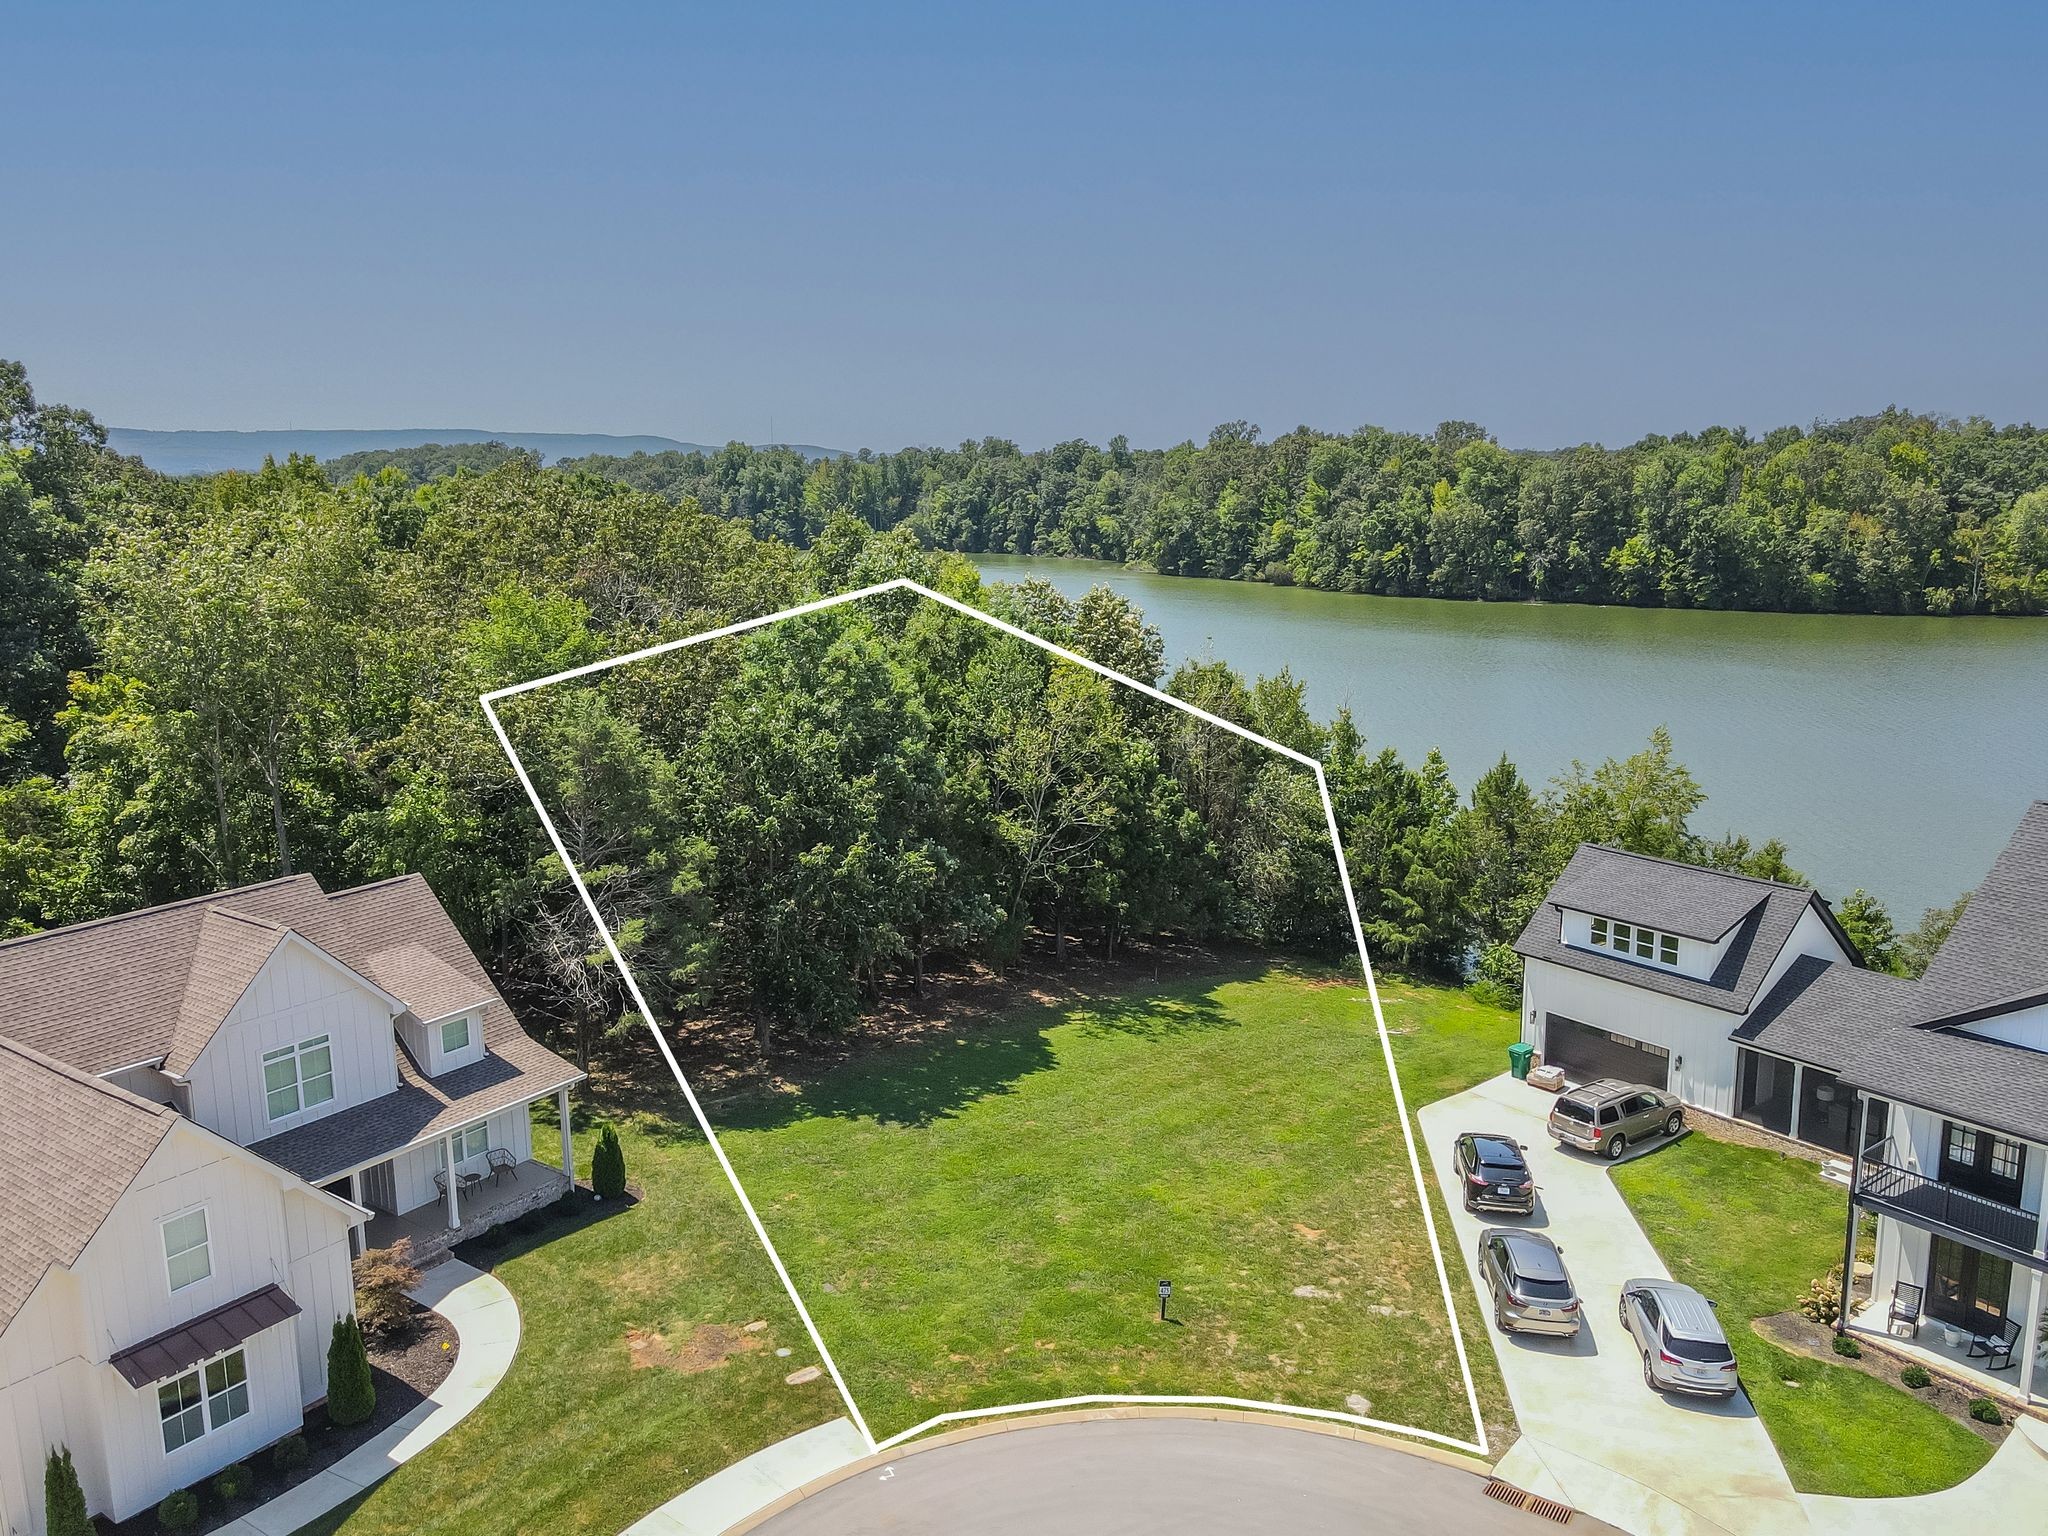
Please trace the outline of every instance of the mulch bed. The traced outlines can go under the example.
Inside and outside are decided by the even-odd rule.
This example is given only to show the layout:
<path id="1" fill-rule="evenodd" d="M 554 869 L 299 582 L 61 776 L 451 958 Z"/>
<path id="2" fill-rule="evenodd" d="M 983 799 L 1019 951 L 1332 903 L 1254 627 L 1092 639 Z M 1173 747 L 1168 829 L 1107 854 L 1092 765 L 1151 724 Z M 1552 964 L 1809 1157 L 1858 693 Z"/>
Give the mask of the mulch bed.
<path id="1" fill-rule="evenodd" d="M 1970 1402 L 1987 1394 L 1949 1377 L 1938 1368 L 1885 1348 L 1882 1342 L 1854 1335 L 1863 1352 L 1860 1357 L 1839 1356 L 1833 1350 L 1834 1331 L 1794 1311 L 1754 1319 L 1752 1326 L 1758 1334 L 1793 1353 L 1865 1374 L 1916 1396 L 1995 1446 L 2011 1432 L 2009 1424 L 1991 1425 L 1969 1417 Z M 1902 1369 L 1920 1363 L 1933 1379 L 1928 1386 L 1917 1389 L 1905 1386 L 1899 1377 Z M 2001 1401 L 2000 1408 L 2008 1417 L 2017 1410 Z"/>
<path id="2" fill-rule="evenodd" d="M 386 1346 L 370 1345 L 369 1354 L 376 1391 L 376 1411 L 367 1422 L 341 1429 L 329 1424 L 321 1407 L 306 1414 L 302 1430 L 310 1455 L 304 1463 L 283 1472 L 274 1469 L 268 1448 L 249 1456 L 244 1463 L 252 1475 L 251 1491 L 229 1505 L 212 1492 L 210 1477 L 196 1487 L 201 1507 L 198 1522 L 185 1530 L 204 1536 L 331 1466 L 415 1409 L 451 1374 L 459 1351 L 455 1329 L 438 1314 L 415 1305 L 413 1328 L 405 1338 Z M 110 1536 L 157 1536 L 161 1529 L 153 1508 L 117 1524 L 98 1518 L 96 1527 Z"/>

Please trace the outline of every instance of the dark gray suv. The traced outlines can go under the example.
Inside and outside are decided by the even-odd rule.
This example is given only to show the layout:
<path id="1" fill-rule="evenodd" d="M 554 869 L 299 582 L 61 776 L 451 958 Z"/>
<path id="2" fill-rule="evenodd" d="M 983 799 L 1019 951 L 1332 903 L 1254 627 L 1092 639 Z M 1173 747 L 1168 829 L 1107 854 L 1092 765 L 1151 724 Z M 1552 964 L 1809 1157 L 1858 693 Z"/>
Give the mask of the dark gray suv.
<path id="1" fill-rule="evenodd" d="M 1601 1079 L 1560 1093 L 1548 1117 L 1548 1131 L 1558 1142 L 1614 1159 L 1620 1158 L 1629 1146 L 1660 1133 L 1668 1137 L 1677 1135 L 1685 1125 L 1681 1101 L 1668 1091 L 1614 1079 Z"/>
<path id="2" fill-rule="evenodd" d="M 1459 1135 L 1455 1144 L 1454 1165 L 1461 1181 L 1464 1209 L 1527 1215 L 1534 1212 L 1536 1197 L 1534 1181 L 1520 1144 L 1510 1137 L 1496 1134 L 1470 1132 Z"/>

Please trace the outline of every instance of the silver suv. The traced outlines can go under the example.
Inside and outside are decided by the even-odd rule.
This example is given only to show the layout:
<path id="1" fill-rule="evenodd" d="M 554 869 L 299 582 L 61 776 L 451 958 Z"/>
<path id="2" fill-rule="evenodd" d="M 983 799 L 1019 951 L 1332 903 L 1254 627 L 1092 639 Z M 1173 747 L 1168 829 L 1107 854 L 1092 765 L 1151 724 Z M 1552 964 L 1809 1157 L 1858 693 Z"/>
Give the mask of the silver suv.
<path id="1" fill-rule="evenodd" d="M 1685 1125 L 1681 1101 L 1667 1091 L 1614 1079 L 1601 1079 L 1561 1093 L 1548 1116 L 1548 1132 L 1561 1143 L 1618 1160 L 1629 1146 L 1661 1131 L 1667 1137 L 1677 1135 Z"/>
<path id="2" fill-rule="evenodd" d="M 1622 1286 L 1619 1307 L 1620 1322 L 1638 1344 L 1646 1386 L 1657 1392 L 1678 1392 L 1719 1397 L 1731 1396 L 1739 1385 L 1736 1361 L 1717 1320 L 1712 1304 L 1695 1289 L 1667 1279 L 1631 1279 Z"/>
<path id="3" fill-rule="evenodd" d="M 1525 1332 L 1575 1337 L 1583 1325 L 1581 1304 L 1555 1244 L 1539 1233 L 1513 1228 L 1488 1228 L 1479 1233 L 1478 1260 L 1492 1297 L 1495 1323 L 1503 1332 Z"/>

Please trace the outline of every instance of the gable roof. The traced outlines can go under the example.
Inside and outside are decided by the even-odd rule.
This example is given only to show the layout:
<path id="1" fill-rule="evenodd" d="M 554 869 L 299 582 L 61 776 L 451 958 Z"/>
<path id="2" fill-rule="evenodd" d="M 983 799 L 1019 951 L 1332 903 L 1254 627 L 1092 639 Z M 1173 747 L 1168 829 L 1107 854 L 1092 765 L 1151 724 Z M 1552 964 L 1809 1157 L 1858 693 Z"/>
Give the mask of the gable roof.
<path id="1" fill-rule="evenodd" d="M 1747 1011 L 1802 914 L 1810 908 L 1818 912 L 1848 957 L 1856 952 L 1823 900 L 1812 889 L 1633 853 L 1596 844 L 1581 844 L 1517 940 L 1513 948 L 1526 959 L 1538 959 L 1734 1014 Z M 1568 908 L 1662 929 L 1711 943 L 1727 937 L 1728 946 L 1712 975 L 1704 979 L 1563 943 L 1559 913 Z"/>
<path id="2" fill-rule="evenodd" d="M 158 1060 L 173 1074 L 187 1070 L 278 946 L 295 934 L 407 1008 L 433 1019 L 454 1010 L 444 1005 L 458 995 L 462 1006 L 503 1002 L 424 880 L 414 874 L 329 895 L 310 874 L 291 877 L 0 942 L 0 1033 L 92 1073 Z"/>
<path id="3" fill-rule="evenodd" d="M 0 1101 L 8 1111 L 0 1119 L 0 1194 L 0 1331 L 5 1329 L 52 1266 L 73 1264 L 127 1189 L 180 1119 L 174 1110 L 147 1101 L 12 1040 L 0 1036 Z M 32 1180 L 20 1175 L 31 1167 L 44 1174 Z"/>
<path id="4" fill-rule="evenodd" d="M 1924 983 L 1801 955 L 1732 1036 L 1734 1040 L 1823 1069 L 1864 1090 L 2038 1142 L 2048 1142 L 2048 1053 L 1924 1023 Z"/>
<path id="5" fill-rule="evenodd" d="M 1924 1021 L 1931 1024 L 1965 1013 L 1983 1014 L 2039 1001 L 2048 995 L 2048 800 L 2036 800 L 2030 807 L 1930 964 L 1922 980 Z"/>

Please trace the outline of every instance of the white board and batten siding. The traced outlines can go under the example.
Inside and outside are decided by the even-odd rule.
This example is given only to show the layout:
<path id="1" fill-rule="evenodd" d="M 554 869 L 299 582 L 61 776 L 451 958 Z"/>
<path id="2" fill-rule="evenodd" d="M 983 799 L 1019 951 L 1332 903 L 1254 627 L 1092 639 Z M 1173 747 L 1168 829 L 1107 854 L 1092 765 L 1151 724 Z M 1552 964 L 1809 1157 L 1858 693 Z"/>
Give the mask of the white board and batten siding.
<path id="1" fill-rule="evenodd" d="M 1745 1016 L 1538 958 L 1526 962 L 1521 1027 L 1522 1040 L 1544 1052 L 1544 1015 L 1554 1013 L 1589 1026 L 1659 1046 L 1671 1055 L 1670 1088 L 1685 1101 L 1725 1117 L 1734 1114 L 1737 1045 L 1729 1037 Z M 1801 914 L 1758 989 L 1757 999 L 1766 995 L 1796 958 L 1807 954 L 1840 961 L 1848 958 L 1825 921 L 1810 904 Z M 1644 965 L 1646 974 L 1672 968 Z"/>
<path id="2" fill-rule="evenodd" d="M 1964 1032 L 2034 1050 L 2048 1052 L 2048 1003 L 1957 1026 Z"/>
<path id="3" fill-rule="evenodd" d="M 241 1145 L 247 1145 L 397 1090 L 398 1082 L 390 1005 L 345 969 L 307 944 L 289 940 L 278 947 L 190 1069 L 192 1119 Z M 269 1117 L 263 1054 L 322 1035 L 327 1036 L 334 1072 L 334 1097 L 325 1103 L 273 1120 Z"/>
<path id="4" fill-rule="evenodd" d="M 335 1315 L 352 1305 L 346 1213 L 303 1189 L 291 1189 L 260 1161 L 183 1122 L 173 1128 L 68 1272 L 52 1272 L 0 1340 L 0 1441 L 33 1467 L 0 1466 L 0 1483 L 33 1473 L 30 1485 L 40 1492 L 43 1452 L 54 1443 L 70 1446 L 91 1506 L 121 1520 L 298 1428 L 305 1404 L 324 1395 L 325 1341 Z M 302 1308 L 300 1316 L 246 1341 L 250 1413 L 172 1452 L 164 1451 L 156 1387 L 134 1388 L 107 1362 L 111 1355 L 272 1283 L 280 1284 Z M 208 1275 L 172 1291 L 161 1224 L 194 1209 L 206 1210 Z M 8 1487 L 9 1506 L 32 1507 Z"/>
<path id="5" fill-rule="evenodd" d="M 446 1019 L 423 1022 L 410 1013 L 401 1014 L 396 1021 L 399 1034 L 410 1054 L 428 1076 L 433 1077 L 482 1061 L 486 1055 L 480 1006 Z M 467 1045 L 454 1051 L 443 1049 L 444 1027 L 460 1019 L 467 1027 Z"/>

